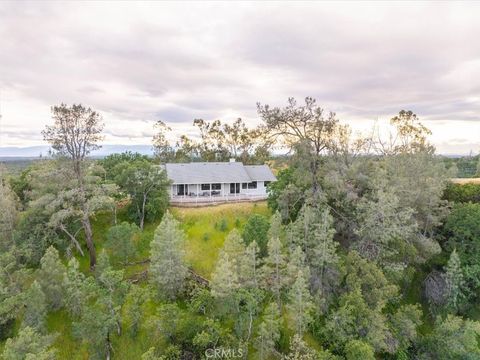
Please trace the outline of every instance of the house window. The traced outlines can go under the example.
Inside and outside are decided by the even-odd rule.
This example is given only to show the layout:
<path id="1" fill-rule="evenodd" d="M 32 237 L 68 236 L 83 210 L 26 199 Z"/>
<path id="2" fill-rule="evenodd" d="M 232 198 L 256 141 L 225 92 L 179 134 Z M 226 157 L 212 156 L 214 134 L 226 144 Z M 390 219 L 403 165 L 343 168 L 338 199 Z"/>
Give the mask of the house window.
<path id="1" fill-rule="evenodd" d="M 210 184 L 201 184 L 201 190 L 210 190 Z"/>
<path id="2" fill-rule="evenodd" d="M 254 182 L 248 183 L 248 189 L 256 189 L 257 187 L 257 183 L 255 180 Z"/>
<path id="3" fill-rule="evenodd" d="M 221 184 L 219 183 L 214 183 L 216 184 L 212 184 L 212 190 L 221 190 Z"/>
<path id="4" fill-rule="evenodd" d="M 270 181 L 265 181 L 264 183 L 264 187 L 267 187 L 270 183 Z"/>
<path id="5" fill-rule="evenodd" d="M 242 189 L 247 189 L 247 183 L 242 183 Z"/>

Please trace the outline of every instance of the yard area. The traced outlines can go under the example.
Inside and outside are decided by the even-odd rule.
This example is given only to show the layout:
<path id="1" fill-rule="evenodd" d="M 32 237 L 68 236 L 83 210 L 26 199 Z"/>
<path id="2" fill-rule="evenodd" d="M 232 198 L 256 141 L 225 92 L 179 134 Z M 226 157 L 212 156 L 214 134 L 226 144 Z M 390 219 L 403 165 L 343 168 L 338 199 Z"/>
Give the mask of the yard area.
<path id="1" fill-rule="evenodd" d="M 266 202 L 258 202 L 254 203 L 231 203 L 208 207 L 194 208 L 172 207 L 171 211 L 175 217 L 179 220 L 187 236 L 186 251 L 187 260 L 196 272 L 208 279 L 214 268 L 219 250 L 222 246 L 226 235 L 234 228 L 241 230 L 250 215 L 255 213 L 270 216 L 270 211 L 267 207 Z"/>

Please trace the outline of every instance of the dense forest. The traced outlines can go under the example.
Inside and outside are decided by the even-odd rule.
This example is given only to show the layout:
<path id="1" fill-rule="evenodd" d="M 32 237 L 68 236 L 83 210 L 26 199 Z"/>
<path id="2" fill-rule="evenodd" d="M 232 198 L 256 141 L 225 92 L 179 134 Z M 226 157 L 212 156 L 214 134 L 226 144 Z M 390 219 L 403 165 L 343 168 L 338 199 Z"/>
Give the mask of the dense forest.
<path id="1" fill-rule="evenodd" d="M 257 104 L 261 125 L 250 129 L 241 118 L 230 124 L 218 121 L 193 120 L 200 136 L 193 138 L 182 136 L 172 143 L 169 126 L 159 120 L 153 140 L 155 157 L 126 152 L 95 160 L 88 155 L 102 144 L 103 123 L 100 113 L 80 105 L 52 107 L 52 122 L 42 134 L 53 150 L 52 155 L 15 172 L 0 167 L 0 353 L 5 360 L 36 359 L 198 359 L 225 358 L 306 360 L 315 359 L 480 359 L 480 202 L 480 185 L 450 183 L 460 166 L 437 156 L 428 139 L 430 132 L 412 111 L 402 111 L 391 119 L 392 134 L 383 137 L 373 130 L 370 136 L 357 136 L 332 113 L 324 110 L 311 97 L 299 104 L 292 98 L 284 108 Z M 226 161 L 231 157 L 246 164 L 270 164 L 278 179 L 269 185 L 268 202 L 193 209 L 170 208 L 163 162 Z"/>

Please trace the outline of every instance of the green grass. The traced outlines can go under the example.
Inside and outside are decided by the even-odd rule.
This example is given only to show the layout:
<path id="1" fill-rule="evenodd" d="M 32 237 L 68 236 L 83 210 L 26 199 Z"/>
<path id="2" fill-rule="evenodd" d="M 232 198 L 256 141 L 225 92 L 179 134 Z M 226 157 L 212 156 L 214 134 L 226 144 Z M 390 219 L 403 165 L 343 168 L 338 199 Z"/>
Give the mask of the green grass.
<path id="1" fill-rule="evenodd" d="M 72 337 L 72 320 L 65 310 L 61 310 L 55 312 L 49 313 L 47 319 L 47 326 L 49 333 L 56 335 L 54 346 L 57 351 L 57 359 L 88 360 L 88 351 L 80 344 L 81 343 Z"/>
<path id="2" fill-rule="evenodd" d="M 234 228 L 241 229 L 251 214 L 256 213 L 270 216 L 270 212 L 265 202 L 260 203 L 246 203 L 226 204 L 213 207 L 193 208 L 174 208 L 171 210 L 173 215 L 180 221 L 187 236 L 186 253 L 187 260 L 194 270 L 204 277 L 209 278 L 215 266 L 217 259 L 218 253 L 223 244 L 226 235 Z M 227 226 L 222 229 L 222 222 Z"/>

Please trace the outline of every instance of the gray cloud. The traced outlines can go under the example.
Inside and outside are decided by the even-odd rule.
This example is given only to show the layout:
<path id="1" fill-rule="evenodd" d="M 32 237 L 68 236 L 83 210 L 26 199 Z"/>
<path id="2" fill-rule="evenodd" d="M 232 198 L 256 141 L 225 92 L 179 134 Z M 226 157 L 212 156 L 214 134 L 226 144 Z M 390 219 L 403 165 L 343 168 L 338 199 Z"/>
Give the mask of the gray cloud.
<path id="1" fill-rule="evenodd" d="M 189 133 L 193 118 L 211 119 L 241 116 L 253 121 L 256 117 L 256 102 L 284 105 L 287 97 L 313 96 L 328 109 L 336 111 L 341 118 L 354 124 L 359 120 L 391 117 L 401 109 L 412 109 L 425 119 L 440 122 L 479 122 L 480 98 L 480 32 L 480 6 L 473 3 L 353 3 L 217 3 L 113 3 L 1 2 L 0 7 L 0 88 L 8 132 L 2 134 L 4 144 L 25 143 L 25 135 L 42 128 L 50 119 L 45 115 L 51 105 L 61 102 L 87 104 L 104 113 L 107 123 L 106 132 L 113 141 L 121 142 L 122 138 L 148 139 L 154 121 L 160 119 L 181 126 Z M 125 121 L 136 125 L 135 135 L 129 134 Z M 442 147 L 448 143 L 443 135 L 438 142 Z M 33 109 L 46 108 L 40 117 Z M 472 134 L 465 142 L 474 143 Z"/>

